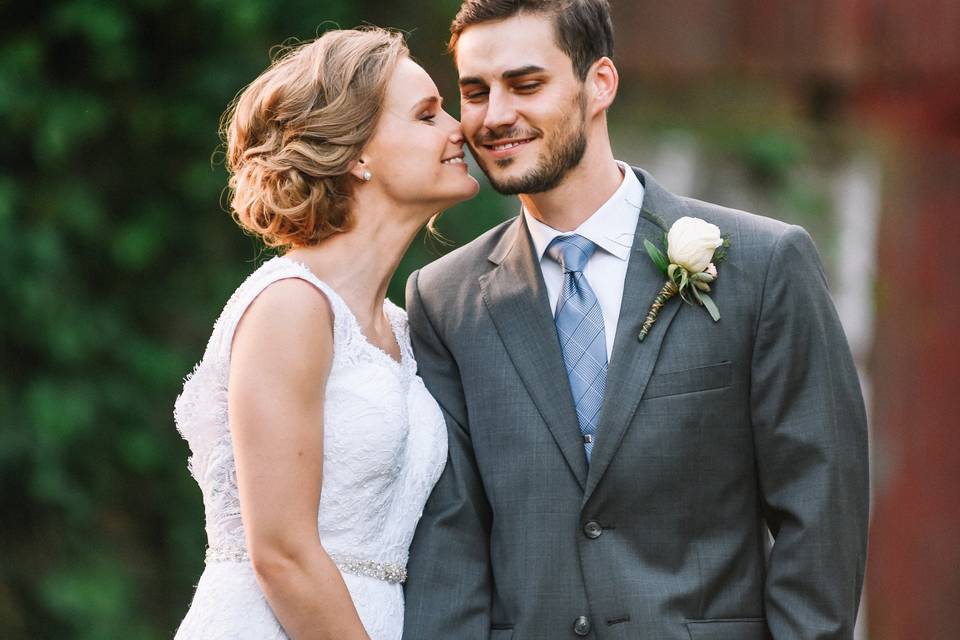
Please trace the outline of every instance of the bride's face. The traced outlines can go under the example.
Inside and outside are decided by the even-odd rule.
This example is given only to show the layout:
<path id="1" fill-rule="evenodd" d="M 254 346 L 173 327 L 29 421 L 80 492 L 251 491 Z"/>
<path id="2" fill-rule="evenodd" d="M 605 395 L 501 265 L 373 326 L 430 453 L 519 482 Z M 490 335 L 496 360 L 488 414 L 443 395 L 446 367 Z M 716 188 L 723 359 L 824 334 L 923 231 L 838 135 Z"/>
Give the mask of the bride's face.
<path id="1" fill-rule="evenodd" d="M 370 171 L 373 176 L 369 186 L 379 189 L 391 200 L 402 206 L 421 204 L 432 213 L 474 196 L 479 188 L 477 181 L 469 175 L 464 161 L 463 138 L 459 122 L 441 108 L 442 99 L 432 79 L 420 66 L 406 57 L 399 61 L 387 88 L 384 106 L 374 134 L 364 150 L 362 168 Z"/>

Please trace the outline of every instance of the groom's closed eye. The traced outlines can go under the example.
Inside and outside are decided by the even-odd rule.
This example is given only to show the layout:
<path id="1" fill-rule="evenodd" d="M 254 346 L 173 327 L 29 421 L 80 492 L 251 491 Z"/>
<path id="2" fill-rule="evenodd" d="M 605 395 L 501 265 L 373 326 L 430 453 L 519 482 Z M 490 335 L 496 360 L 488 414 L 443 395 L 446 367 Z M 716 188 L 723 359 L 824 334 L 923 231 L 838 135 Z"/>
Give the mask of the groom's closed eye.
<path id="1" fill-rule="evenodd" d="M 539 89 L 544 83 L 537 81 L 533 82 L 527 82 L 518 84 L 513 86 L 514 90 L 521 93 L 531 93 Z"/>
<path id="2" fill-rule="evenodd" d="M 467 100 L 473 100 L 479 97 L 486 96 L 489 92 L 489 88 L 479 77 L 466 77 L 460 79 L 458 83 L 460 88 L 461 97 Z"/>
<path id="3" fill-rule="evenodd" d="M 481 100 L 489 94 L 489 89 L 483 89 L 481 90 L 477 90 L 467 91 L 461 92 L 462 97 L 466 100 L 473 102 Z"/>
<path id="4" fill-rule="evenodd" d="M 538 65 L 525 65 L 525 66 L 507 70 L 501 74 L 500 80 L 508 84 L 511 90 L 522 93 L 531 93 L 539 89 L 544 83 L 545 79 L 539 76 L 546 73 L 546 69 Z M 480 76 L 466 76 L 460 78 L 458 82 L 463 98 L 472 101 L 480 99 L 489 94 L 489 87 Z"/>
<path id="5" fill-rule="evenodd" d="M 503 75 L 504 80 L 508 83 L 510 90 L 516 93 L 525 94 L 529 94 L 537 91 L 546 83 L 549 77 L 545 69 L 541 67 L 533 65 L 529 65 L 522 68 L 506 72 Z"/>
<path id="6" fill-rule="evenodd" d="M 534 93 L 543 87 L 544 82 L 539 80 L 534 81 L 528 81 L 511 84 L 510 88 L 513 92 L 525 95 Z M 489 94 L 489 88 L 485 86 L 480 87 L 461 87 L 461 97 L 469 101 L 479 101 Z"/>

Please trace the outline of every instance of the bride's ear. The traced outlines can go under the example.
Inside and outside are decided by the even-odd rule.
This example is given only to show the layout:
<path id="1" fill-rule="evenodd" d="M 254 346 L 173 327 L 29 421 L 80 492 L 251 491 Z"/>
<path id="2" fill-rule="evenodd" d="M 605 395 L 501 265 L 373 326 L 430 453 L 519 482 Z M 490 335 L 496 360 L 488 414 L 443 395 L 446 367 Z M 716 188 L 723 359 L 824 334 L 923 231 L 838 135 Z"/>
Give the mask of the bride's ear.
<path id="1" fill-rule="evenodd" d="M 354 163 L 349 172 L 352 175 L 358 180 L 364 182 L 368 182 L 372 179 L 373 175 L 367 164 L 367 161 L 363 156 Z"/>

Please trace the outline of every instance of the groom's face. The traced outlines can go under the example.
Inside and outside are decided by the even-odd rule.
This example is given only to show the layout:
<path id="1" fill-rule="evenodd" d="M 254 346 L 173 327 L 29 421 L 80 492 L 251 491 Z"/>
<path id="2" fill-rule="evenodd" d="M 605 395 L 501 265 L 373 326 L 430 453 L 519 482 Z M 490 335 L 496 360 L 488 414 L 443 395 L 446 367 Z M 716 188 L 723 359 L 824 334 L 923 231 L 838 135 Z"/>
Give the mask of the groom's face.
<path id="1" fill-rule="evenodd" d="M 473 154 L 496 190 L 508 194 L 544 192 L 552 189 L 561 183 L 566 173 L 580 162 L 586 147 L 586 102 L 583 83 L 576 77 L 571 60 L 555 43 L 554 28 L 550 18 L 533 15 L 520 15 L 511 18 L 469 26 L 462 32 L 455 48 L 461 94 L 461 118 L 464 134 Z"/>

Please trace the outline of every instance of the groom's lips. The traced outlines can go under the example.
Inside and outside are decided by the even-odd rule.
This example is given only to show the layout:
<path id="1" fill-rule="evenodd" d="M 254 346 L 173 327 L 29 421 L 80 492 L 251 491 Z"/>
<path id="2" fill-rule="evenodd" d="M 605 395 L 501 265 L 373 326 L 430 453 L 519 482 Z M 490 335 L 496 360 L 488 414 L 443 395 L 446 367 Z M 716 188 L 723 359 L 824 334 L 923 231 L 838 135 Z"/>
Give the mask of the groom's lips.
<path id="1" fill-rule="evenodd" d="M 499 140 L 481 145 L 489 154 L 496 158 L 502 158 L 516 153 L 526 145 L 537 138 L 523 138 L 521 139 Z"/>

